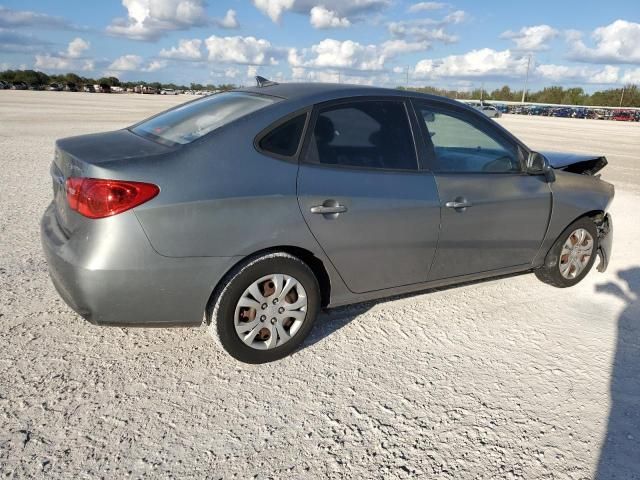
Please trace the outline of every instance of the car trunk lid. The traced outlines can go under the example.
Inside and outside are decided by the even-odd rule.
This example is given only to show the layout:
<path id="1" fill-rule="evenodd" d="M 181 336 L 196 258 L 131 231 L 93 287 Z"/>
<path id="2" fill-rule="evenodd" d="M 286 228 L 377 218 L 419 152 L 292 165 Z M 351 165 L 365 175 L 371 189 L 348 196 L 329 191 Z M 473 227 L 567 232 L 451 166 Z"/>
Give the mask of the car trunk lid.
<path id="1" fill-rule="evenodd" d="M 50 171 L 53 183 L 53 200 L 58 222 L 64 234 L 69 235 L 84 222 L 91 221 L 71 209 L 67 201 L 66 182 L 68 178 L 74 177 L 122 179 L 118 172 L 118 166 L 132 159 L 159 155 L 169 152 L 171 148 L 136 135 L 127 129 L 110 132 L 78 136 L 61 139 L 56 142 L 54 160 L 51 165 Z"/>

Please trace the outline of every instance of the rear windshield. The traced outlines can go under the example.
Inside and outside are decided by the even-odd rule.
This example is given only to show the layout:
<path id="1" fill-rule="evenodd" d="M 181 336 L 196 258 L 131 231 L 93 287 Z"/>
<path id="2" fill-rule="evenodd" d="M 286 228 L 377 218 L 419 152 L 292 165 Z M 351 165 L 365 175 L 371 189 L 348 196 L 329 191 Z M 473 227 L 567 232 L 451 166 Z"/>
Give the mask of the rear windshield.
<path id="1" fill-rule="evenodd" d="M 162 113 L 131 128 L 134 133 L 168 144 L 187 144 L 232 121 L 279 101 L 279 98 L 240 92 L 227 92 L 209 96 Z"/>

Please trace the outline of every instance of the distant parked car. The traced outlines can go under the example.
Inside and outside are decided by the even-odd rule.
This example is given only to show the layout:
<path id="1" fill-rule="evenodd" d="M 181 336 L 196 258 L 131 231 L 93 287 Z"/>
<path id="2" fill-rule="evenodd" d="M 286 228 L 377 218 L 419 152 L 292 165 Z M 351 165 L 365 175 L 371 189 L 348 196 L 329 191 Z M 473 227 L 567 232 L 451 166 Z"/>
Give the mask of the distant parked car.
<path id="1" fill-rule="evenodd" d="M 553 116 L 555 117 L 570 118 L 572 117 L 573 113 L 572 109 L 562 107 L 564 108 L 557 108 L 553 110 L 552 115 Z"/>
<path id="2" fill-rule="evenodd" d="M 179 92 L 173 89 L 164 89 L 159 92 L 163 95 L 178 95 Z"/>
<path id="3" fill-rule="evenodd" d="M 635 116 L 633 112 L 634 111 L 624 110 L 618 110 L 613 113 L 613 119 L 617 121 L 635 121 Z"/>
<path id="4" fill-rule="evenodd" d="M 484 105 L 486 106 L 479 107 L 478 110 L 480 111 L 488 117 L 492 118 L 496 118 L 501 117 L 501 113 L 498 109 L 493 106 L 492 106 Z"/>
<path id="5" fill-rule="evenodd" d="M 10 88 L 10 84 L 8 82 L 2 81 L 0 79 L 0 90 L 3 89 L 8 89 Z"/>
<path id="6" fill-rule="evenodd" d="M 15 82 L 11 85 L 11 89 L 14 90 L 26 90 L 28 89 L 28 85 L 24 82 Z"/>
<path id="7" fill-rule="evenodd" d="M 608 162 L 602 155 L 537 153 L 479 111 L 447 98 L 400 90 L 333 84 L 277 84 L 261 80 L 262 86 L 213 95 L 176 107 L 123 130 L 57 140 L 51 169 L 54 198 L 41 220 L 41 237 L 52 280 L 67 303 L 89 321 L 101 325 L 199 326 L 205 314 L 209 330 L 232 356 L 251 364 L 276 360 L 296 350 L 311 330 L 319 309 L 511 273 L 534 272 L 540 280 L 557 287 L 570 287 L 583 280 L 600 255 L 599 271 L 604 271 L 611 254 L 612 222 L 607 212 L 615 187 L 595 176 Z"/>
<path id="8" fill-rule="evenodd" d="M 63 89 L 64 91 L 73 92 L 77 92 L 78 90 L 76 84 L 72 82 L 69 82 L 65 84 Z"/>
<path id="9" fill-rule="evenodd" d="M 95 93 L 96 90 L 95 89 L 94 85 L 89 84 L 85 84 L 83 87 L 83 91 L 86 92 L 91 93 Z"/>
<path id="10" fill-rule="evenodd" d="M 62 89 L 62 88 L 59 84 L 55 83 L 51 83 L 47 88 L 48 91 L 61 91 Z"/>

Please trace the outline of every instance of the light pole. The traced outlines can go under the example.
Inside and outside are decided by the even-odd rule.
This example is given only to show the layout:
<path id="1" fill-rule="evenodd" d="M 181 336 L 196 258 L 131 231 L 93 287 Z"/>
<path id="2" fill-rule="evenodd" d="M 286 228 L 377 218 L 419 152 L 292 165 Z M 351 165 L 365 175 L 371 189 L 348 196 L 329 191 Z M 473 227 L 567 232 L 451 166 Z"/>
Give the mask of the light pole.
<path id="1" fill-rule="evenodd" d="M 622 107 L 624 97 L 625 89 L 625 85 L 624 87 L 623 85 L 622 90 L 620 101 L 619 107 Z"/>
<path id="2" fill-rule="evenodd" d="M 531 54 L 529 54 L 528 57 L 527 68 L 526 72 L 525 83 L 522 95 L 521 103 L 523 104 L 525 101 L 526 94 L 527 90 L 529 74 L 530 65 L 531 61 Z"/>

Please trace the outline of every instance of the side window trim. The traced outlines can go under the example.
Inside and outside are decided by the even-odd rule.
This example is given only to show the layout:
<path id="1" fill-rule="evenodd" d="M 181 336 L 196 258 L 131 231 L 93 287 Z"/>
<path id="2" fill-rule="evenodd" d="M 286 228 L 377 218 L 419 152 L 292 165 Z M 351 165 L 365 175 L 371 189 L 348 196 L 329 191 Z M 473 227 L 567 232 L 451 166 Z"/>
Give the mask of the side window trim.
<path id="1" fill-rule="evenodd" d="M 422 139 L 425 146 L 425 161 L 423 162 L 427 168 L 437 173 L 439 169 L 433 168 L 436 164 L 436 160 L 433 156 L 433 150 L 428 147 L 428 143 L 429 133 L 424 121 L 420 121 L 420 108 L 425 107 L 437 113 L 448 115 L 465 122 L 476 128 L 501 145 L 506 149 L 512 150 L 515 154 L 520 165 L 520 171 L 516 172 L 474 172 L 478 174 L 506 175 L 504 174 L 517 175 L 522 175 L 526 174 L 523 161 L 520 154 L 525 150 L 521 144 L 513 139 L 505 135 L 498 129 L 489 123 L 484 121 L 483 117 L 476 117 L 475 112 L 469 112 L 462 108 L 459 109 L 455 107 L 441 103 L 415 98 L 411 98 L 411 103 L 422 135 Z M 461 174 L 468 174 L 472 172 L 445 172 L 452 175 Z M 479 112 L 478 115 L 485 115 Z"/>
<path id="2" fill-rule="evenodd" d="M 254 147 L 259 153 L 276 159 L 298 163 L 304 146 L 308 128 L 310 126 L 312 114 L 312 105 L 295 111 L 288 114 L 271 123 L 257 134 L 254 139 Z M 283 155 L 263 149 L 260 145 L 261 140 L 277 128 L 300 115 L 306 115 L 305 122 L 296 151 L 292 156 Z"/>
<path id="3" fill-rule="evenodd" d="M 389 172 L 412 173 L 422 172 L 421 159 L 421 154 L 419 144 L 418 132 L 415 130 L 416 124 L 415 118 L 412 118 L 413 108 L 408 97 L 400 96 L 363 96 L 361 97 L 350 97 L 332 100 L 315 104 L 305 126 L 302 145 L 298 156 L 299 162 L 321 168 L 348 169 L 375 172 Z M 405 113 L 411 139 L 414 154 L 415 168 L 410 169 L 390 168 L 377 168 L 363 167 L 351 165 L 327 164 L 312 162 L 308 161 L 307 158 L 311 140 L 320 111 L 326 109 L 342 105 L 347 105 L 353 103 L 365 102 L 366 101 L 388 101 L 402 104 Z"/>

